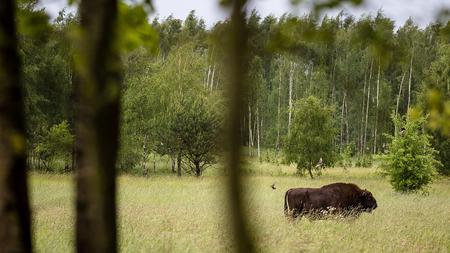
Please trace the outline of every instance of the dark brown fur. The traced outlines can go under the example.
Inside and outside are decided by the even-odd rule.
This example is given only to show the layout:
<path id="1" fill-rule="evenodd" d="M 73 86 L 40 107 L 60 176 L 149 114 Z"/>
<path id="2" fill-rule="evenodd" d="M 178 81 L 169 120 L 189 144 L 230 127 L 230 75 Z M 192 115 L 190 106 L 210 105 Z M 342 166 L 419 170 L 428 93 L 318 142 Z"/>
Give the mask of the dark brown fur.
<path id="1" fill-rule="evenodd" d="M 362 212 L 370 212 L 378 207 L 375 199 L 369 191 L 360 189 L 357 185 L 344 183 L 334 183 L 318 188 L 296 188 L 290 189 L 286 192 L 285 197 L 284 210 L 286 215 L 289 216 L 296 217 L 306 215 L 311 216 L 316 218 L 320 218 L 328 214 L 358 215 Z"/>

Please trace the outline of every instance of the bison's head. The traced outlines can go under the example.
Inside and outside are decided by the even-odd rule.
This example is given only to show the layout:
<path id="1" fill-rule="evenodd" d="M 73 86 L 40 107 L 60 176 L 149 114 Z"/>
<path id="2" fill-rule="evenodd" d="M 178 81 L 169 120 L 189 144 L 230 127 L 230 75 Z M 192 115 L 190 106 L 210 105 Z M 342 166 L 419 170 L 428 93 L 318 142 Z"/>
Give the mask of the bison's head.
<path id="1" fill-rule="evenodd" d="M 367 191 L 368 190 L 363 190 L 361 196 L 361 201 L 360 203 L 364 211 L 369 212 L 377 208 L 377 203 L 371 192 Z"/>

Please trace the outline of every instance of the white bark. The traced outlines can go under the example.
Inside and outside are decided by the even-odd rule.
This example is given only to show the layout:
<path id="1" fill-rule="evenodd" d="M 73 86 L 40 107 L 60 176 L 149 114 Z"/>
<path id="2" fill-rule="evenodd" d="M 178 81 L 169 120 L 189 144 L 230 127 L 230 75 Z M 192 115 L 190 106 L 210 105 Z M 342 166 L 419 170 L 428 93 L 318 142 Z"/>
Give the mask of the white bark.
<path id="1" fill-rule="evenodd" d="M 213 65 L 211 80 L 210 81 L 210 90 L 213 90 L 214 82 L 216 68 L 216 64 Z"/>
<path id="2" fill-rule="evenodd" d="M 295 66 L 295 63 L 291 62 L 290 64 L 289 79 L 289 102 L 288 121 L 288 135 L 290 134 L 291 122 L 292 114 L 293 102 L 292 98 L 293 86 L 293 78 Z"/>
<path id="3" fill-rule="evenodd" d="M 366 114 L 364 130 L 364 134 L 363 149 L 363 155 L 365 152 L 365 150 L 367 138 L 367 130 L 368 120 L 370 101 L 370 85 L 372 76 L 373 60 L 371 62 L 369 75 L 368 86 L 368 90 L 366 104 Z"/>
<path id="4" fill-rule="evenodd" d="M 413 50 L 413 54 L 411 56 L 410 65 L 409 76 L 408 93 L 408 100 L 407 104 L 408 112 L 410 107 L 411 93 L 412 76 L 412 74 L 413 57 L 414 52 Z"/>
<path id="5" fill-rule="evenodd" d="M 205 86 L 208 90 L 208 88 L 210 79 L 211 69 L 211 65 L 208 65 L 207 76 Z"/>
<path id="6" fill-rule="evenodd" d="M 345 141 L 346 145 L 348 145 L 349 137 L 349 122 L 348 111 L 348 107 L 347 100 L 345 100 L 345 123 L 346 133 L 346 137 Z"/>
<path id="7" fill-rule="evenodd" d="M 359 139 L 360 137 L 359 144 L 359 154 L 362 154 L 363 152 L 363 137 L 364 127 L 364 123 L 365 113 L 364 115 L 365 107 L 365 102 L 366 102 L 365 98 L 366 94 L 367 76 L 367 68 L 365 68 L 364 77 L 364 84 L 362 101 L 361 114 L 361 121 L 360 130 L 360 134 Z"/>
<path id="8" fill-rule="evenodd" d="M 278 154 L 280 143 L 280 124 L 281 124 L 280 120 L 281 102 L 281 84 L 282 80 L 281 69 L 281 64 L 280 62 L 279 71 L 278 95 L 278 99 L 277 118 L 277 131 L 276 148 L 277 154 Z"/>
<path id="9" fill-rule="evenodd" d="M 400 83 L 399 92 L 397 98 L 396 106 L 395 115 L 396 117 L 398 114 L 399 104 L 402 91 L 403 84 L 406 73 L 405 71 L 402 76 L 402 78 Z"/>
<path id="10" fill-rule="evenodd" d="M 375 115 L 376 113 L 375 119 L 375 123 L 374 138 L 373 153 L 376 153 L 377 151 L 377 140 L 378 120 L 379 102 L 379 95 L 380 81 L 381 69 L 381 65 L 379 61 L 378 71 L 377 82 L 376 101 L 376 110 Z"/>
<path id="11" fill-rule="evenodd" d="M 256 107 L 256 122 L 257 126 L 256 124 L 257 140 L 257 152 L 258 160 L 260 157 L 260 130 L 259 113 L 258 102 L 257 100 Z"/>
<path id="12" fill-rule="evenodd" d="M 249 152 L 249 156 L 252 156 L 252 151 L 253 143 L 252 122 L 252 117 L 250 103 L 248 106 L 249 118 L 248 117 L 249 122 L 248 124 L 249 130 L 249 139 L 248 144 Z"/>
<path id="13" fill-rule="evenodd" d="M 342 148 L 343 144 L 344 126 L 344 116 L 345 106 L 346 92 L 344 92 L 342 104 L 341 109 L 341 120 L 340 141 L 340 145 L 339 147 L 341 154 L 343 150 Z"/>

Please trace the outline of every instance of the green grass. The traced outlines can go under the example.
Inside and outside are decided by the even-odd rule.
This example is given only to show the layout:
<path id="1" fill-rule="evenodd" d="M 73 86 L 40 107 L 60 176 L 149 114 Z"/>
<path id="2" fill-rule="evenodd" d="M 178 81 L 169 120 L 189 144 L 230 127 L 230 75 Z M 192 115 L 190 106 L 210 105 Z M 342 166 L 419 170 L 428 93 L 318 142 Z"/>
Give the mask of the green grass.
<path id="1" fill-rule="evenodd" d="M 441 179 L 433 183 L 428 195 L 416 194 L 405 195 L 394 192 L 385 178 L 378 176 L 374 169 L 353 168 L 346 171 L 339 168 L 329 169 L 319 179 L 302 178 L 294 175 L 294 168 L 266 163 L 253 163 L 246 167 L 251 173 L 246 178 L 247 193 L 246 198 L 250 221 L 254 228 L 253 238 L 258 244 L 258 250 L 267 252 L 450 252 L 450 179 Z M 233 249 L 227 229 L 228 212 L 224 199 L 223 177 L 211 170 L 203 178 L 185 177 L 179 178 L 169 175 L 161 175 L 144 178 L 129 176 L 120 176 L 118 195 L 119 201 L 119 245 L 121 252 L 226 252 Z M 69 176 L 32 173 L 31 178 L 31 195 L 33 206 L 34 241 L 37 252 L 74 252 L 73 178 Z M 357 183 L 360 187 L 369 189 L 378 201 L 378 208 L 371 214 L 364 213 L 358 219 L 310 221 L 303 219 L 292 222 L 287 221 L 283 213 L 283 201 L 285 190 L 294 187 L 316 187 L 336 181 Z M 274 181 L 279 189 L 273 190 L 269 187 Z"/>

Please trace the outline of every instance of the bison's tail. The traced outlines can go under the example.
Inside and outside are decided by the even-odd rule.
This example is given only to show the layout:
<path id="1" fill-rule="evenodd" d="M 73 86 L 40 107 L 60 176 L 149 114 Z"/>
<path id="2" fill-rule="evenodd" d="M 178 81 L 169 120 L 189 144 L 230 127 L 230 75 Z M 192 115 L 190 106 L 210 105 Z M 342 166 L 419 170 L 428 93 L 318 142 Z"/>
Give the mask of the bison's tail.
<path id="1" fill-rule="evenodd" d="M 285 195 L 284 204 L 284 211 L 287 216 L 289 213 L 289 208 L 288 195 L 289 191 L 290 190 L 286 191 Z"/>

